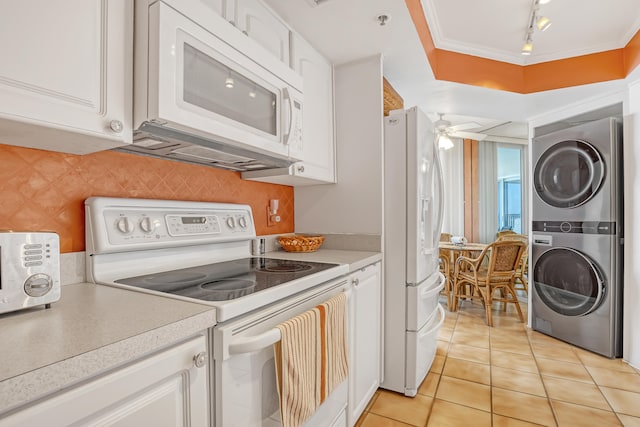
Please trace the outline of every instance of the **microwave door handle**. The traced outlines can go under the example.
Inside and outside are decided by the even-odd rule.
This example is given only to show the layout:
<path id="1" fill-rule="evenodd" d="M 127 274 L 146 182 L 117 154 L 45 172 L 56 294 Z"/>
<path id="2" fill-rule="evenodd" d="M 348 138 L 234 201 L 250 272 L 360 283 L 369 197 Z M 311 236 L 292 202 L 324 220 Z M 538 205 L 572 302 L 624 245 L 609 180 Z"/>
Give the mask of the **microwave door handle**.
<path id="1" fill-rule="evenodd" d="M 289 145 L 292 133 L 293 127 L 293 99 L 288 88 L 283 88 L 283 97 L 285 105 L 287 109 L 287 119 L 285 127 L 287 129 L 287 133 L 284 136 L 284 145 Z"/>

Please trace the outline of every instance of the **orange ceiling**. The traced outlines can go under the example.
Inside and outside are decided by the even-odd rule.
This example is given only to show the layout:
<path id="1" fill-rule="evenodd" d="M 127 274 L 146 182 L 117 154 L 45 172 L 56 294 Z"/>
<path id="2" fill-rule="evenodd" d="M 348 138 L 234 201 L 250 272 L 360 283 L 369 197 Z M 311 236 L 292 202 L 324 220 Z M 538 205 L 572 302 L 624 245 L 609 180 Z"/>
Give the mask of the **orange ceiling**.
<path id="1" fill-rule="evenodd" d="M 640 30 L 624 48 L 548 62 L 524 66 L 438 49 L 433 41 L 420 0 L 405 0 L 423 47 L 436 79 L 525 94 L 624 78 L 640 64 Z"/>

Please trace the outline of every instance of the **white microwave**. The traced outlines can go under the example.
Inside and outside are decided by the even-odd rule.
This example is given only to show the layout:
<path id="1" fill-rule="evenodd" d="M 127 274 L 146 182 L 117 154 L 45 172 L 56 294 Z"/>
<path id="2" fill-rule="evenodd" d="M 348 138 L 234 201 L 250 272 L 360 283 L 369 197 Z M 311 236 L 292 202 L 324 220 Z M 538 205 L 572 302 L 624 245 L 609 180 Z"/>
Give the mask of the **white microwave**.
<path id="1" fill-rule="evenodd" d="M 303 102 L 301 77 L 224 19 L 203 0 L 136 1 L 135 18 L 134 79 L 134 143 L 121 149 L 159 157 L 211 165 L 239 171 L 256 170 L 287 166 L 302 159 L 302 122 Z"/>

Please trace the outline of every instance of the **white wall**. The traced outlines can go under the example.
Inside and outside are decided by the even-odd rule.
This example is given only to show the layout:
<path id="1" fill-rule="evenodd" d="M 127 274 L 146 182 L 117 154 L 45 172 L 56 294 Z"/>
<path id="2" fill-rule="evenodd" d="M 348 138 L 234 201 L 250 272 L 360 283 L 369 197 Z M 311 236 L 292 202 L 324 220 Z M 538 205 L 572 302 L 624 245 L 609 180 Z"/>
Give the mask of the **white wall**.
<path id="1" fill-rule="evenodd" d="M 335 104 L 337 184 L 302 187 L 295 187 L 295 224 L 296 232 L 372 234 L 381 235 L 383 226 L 383 201 L 382 197 L 383 179 L 382 153 L 383 149 L 383 119 L 382 56 L 377 55 L 338 66 L 334 70 L 335 82 Z"/>
<path id="2" fill-rule="evenodd" d="M 640 214 L 640 196 L 638 192 L 640 185 L 640 147 L 640 79 L 630 84 L 628 101 L 624 113 L 624 172 L 625 222 L 624 291 L 623 358 L 635 367 L 640 367 L 640 264 L 637 259 L 640 253 L 640 226 L 637 221 Z"/>

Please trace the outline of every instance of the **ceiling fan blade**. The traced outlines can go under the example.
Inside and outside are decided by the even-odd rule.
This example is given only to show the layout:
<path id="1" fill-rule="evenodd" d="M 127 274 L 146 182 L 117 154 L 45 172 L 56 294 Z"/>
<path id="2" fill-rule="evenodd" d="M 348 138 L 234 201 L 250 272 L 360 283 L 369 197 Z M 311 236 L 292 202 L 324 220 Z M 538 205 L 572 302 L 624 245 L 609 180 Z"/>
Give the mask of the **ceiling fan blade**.
<path id="1" fill-rule="evenodd" d="M 457 132 L 448 132 L 449 136 L 457 138 L 468 139 L 470 139 L 480 141 L 484 140 L 488 136 L 485 134 L 473 132 L 455 131 Z"/>
<path id="2" fill-rule="evenodd" d="M 464 131 L 470 129 L 478 128 L 482 126 L 479 123 L 475 122 L 467 122 L 465 123 L 464 123 L 448 127 L 447 129 L 451 132 Z"/>

